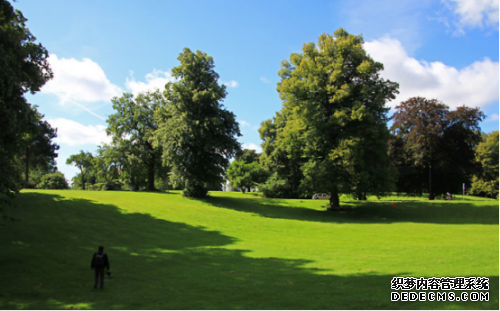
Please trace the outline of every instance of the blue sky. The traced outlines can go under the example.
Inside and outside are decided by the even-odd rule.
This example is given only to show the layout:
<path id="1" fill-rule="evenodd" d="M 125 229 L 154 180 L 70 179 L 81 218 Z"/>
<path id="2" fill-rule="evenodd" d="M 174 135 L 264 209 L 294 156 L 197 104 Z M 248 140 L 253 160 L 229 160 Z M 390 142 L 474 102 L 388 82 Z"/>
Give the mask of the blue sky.
<path id="1" fill-rule="evenodd" d="M 452 108 L 463 105 L 480 108 L 488 117 L 481 125 L 484 133 L 499 129 L 499 0 L 393 0 L 381 1 L 361 0 L 339 1 L 214 1 L 162 1 L 26 0 L 20 0 L 12 4 L 28 18 L 27 27 L 48 50 L 55 77 L 35 95 L 26 95 L 30 103 L 37 104 L 47 120 L 58 129 L 59 156 L 57 160 L 59 169 L 70 180 L 78 170 L 65 164 L 67 157 L 82 150 L 95 152 L 98 144 L 111 141 L 105 134 L 106 118 L 113 113 L 111 98 L 126 92 L 136 93 L 160 87 L 172 80 L 171 69 L 179 64 L 177 57 L 184 47 L 202 51 L 213 57 L 221 82 L 227 85 L 228 94 L 223 104 L 237 116 L 243 136 L 239 138 L 244 147 L 260 150 L 259 126 L 261 122 L 274 116 L 282 107 L 276 88 L 281 61 L 289 58 L 291 53 L 300 52 L 304 43 L 315 42 L 322 33 L 332 33 L 341 27 L 353 34 L 362 34 L 365 40 L 365 48 L 374 59 L 384 64 L 383 77 L 400 83 L 400 96 L 388 104 L 391 108 L 413 95 L 439 99 Z"/>

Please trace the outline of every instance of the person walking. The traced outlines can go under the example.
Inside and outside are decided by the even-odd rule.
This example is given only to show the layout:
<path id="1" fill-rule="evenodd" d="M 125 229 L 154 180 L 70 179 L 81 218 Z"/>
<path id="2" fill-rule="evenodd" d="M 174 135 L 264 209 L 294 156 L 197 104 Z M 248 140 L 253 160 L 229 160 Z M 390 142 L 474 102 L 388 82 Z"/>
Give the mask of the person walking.
<path id="1" fill-rule="evenodd" d="M 97 288 L 98 283 L 100 278 L 100 288 L 103 289 L 104 285 L 104 270 L 106 267 L 109 273 L 110 268 L 109 261 L 108 257 L 106 253 L 104 253 L 104 247 L 99 245 L 98 252 L 94 253 L 91 263 L 91 269 L 95 269 L 95 277 L 94 288 Z"/>

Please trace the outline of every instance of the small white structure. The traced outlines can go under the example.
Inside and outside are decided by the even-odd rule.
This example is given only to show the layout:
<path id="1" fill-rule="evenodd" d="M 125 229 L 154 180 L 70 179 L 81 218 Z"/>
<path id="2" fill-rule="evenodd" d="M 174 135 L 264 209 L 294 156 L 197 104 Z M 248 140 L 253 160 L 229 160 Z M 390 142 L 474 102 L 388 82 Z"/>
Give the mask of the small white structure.
<path id="1" fill-rule="evenodd" d="M 225 191 L 239 191 L 239 189 L 234 189 L 231 185 L 229 179 L 226 179 L 226 180 L 225 184 L 222 184 L 222 190 Z"/>

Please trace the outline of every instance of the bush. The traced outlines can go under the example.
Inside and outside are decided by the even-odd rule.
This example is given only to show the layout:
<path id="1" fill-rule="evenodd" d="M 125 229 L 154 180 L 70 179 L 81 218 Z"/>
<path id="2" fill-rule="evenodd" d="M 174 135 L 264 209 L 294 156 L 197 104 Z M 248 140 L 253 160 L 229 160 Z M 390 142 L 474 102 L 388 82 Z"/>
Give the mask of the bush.
<path id="1" fill-rule="evenodd" d="M 100 190 L 104 190 L 109 191 L 109 190 L 113 191 L 117 191 L 122 190 L 122 189 L 124 185 L 121 181 L 117 180 L 112 180 L 112 181 L 105 183 L 103 188 Z"/>
<path id="2" fill-rule="evenodd" d="M 196 198 L 205 198 L 207 195 L 208 191 L 205 185 L 202 183 L 195 181 L 191 181 L 193 182 L 187 182 L 183 194 L 185 197 Z"/>
<path id="3" fill-rule="evenodd" d="M 499 193 L 498 186 L 498 179 L 489 181 L 476 177 L 478 176 L 473 176 L 471 187 L 468 192 L 469 195 L 479 196 L 493 198 L 498 198 Z"/>
<path id="4" fill-rule="evenodd" d="M 290 191 L 290 187 L 287 181 L 281 178 L 275 173 L 263 184 L 259 186 L 259 191 L 261 191 L 265 197 L 270 198 L 285 198 L 289 195 Z"/>
<path id="5" fill-rule="evenodd" d="M 29 178 L 27 185 L 25 182 L 24 187 L 26 189 L 33 189 L 37 188 L 37 184 L 36 183 L 33 179 Z"/>
<path id="6" fill-rule="evenodd" d="M 38 189 L 66 189 L 70 188 L 64 176 L 61 172 L 57 172 L 48 174 L 42 176 L 41 181 L 36 187 Z"/>
<path id="7" fill-rule="evenodd" d="M 85 190 L 90 191 L 114 191 L 125 190 L 124 185 L 125 184 L 118 180 L 114 180 L 109 182 L 103 183 L 94 183 L 96 184 L 86 183 L 85 186 Z M 81 187 L 74 187 L 74 189 L 79 189 L 80 191 Z"/>

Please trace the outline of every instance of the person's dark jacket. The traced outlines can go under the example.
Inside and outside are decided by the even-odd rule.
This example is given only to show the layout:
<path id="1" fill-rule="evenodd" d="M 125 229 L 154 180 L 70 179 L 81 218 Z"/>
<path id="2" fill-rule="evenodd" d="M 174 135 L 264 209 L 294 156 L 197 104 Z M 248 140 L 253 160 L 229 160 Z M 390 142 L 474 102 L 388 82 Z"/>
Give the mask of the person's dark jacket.
<path id="1" fill-rule="evenodd" d="M 91 265 L 91 269 L 98 268 L 107 268 L 109 271 L 110 267 L 108 257 L 106 253 L 104 253 L 103 258 L 103 266 L 98 266 L 96 263 L 96 262 L 95 258 L 97 254 L 103 254 L 103 252 L 95 252 L 92 258 Z"/>

